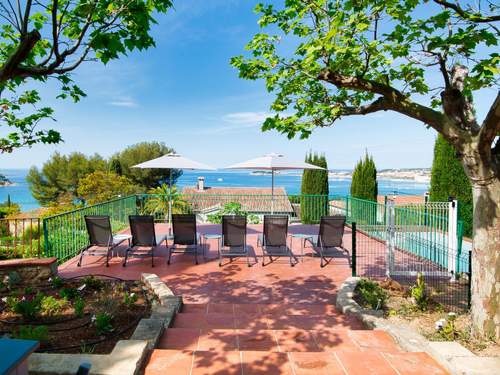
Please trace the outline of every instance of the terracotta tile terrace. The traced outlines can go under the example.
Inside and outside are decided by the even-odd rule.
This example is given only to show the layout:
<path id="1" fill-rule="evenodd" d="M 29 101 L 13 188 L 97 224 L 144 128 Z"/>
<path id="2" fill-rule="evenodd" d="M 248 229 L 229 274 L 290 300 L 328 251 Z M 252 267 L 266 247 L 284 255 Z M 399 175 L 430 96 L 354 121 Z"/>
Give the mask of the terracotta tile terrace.
<path id="1" fill-rule="evenodd" d="M 354 318 L 338 313 L 334 306 L 338 289 L 344 280 L 351 275 L 350 254 L 340 252 L 325 268 L 320 268 L 319 258 L 311 257 L 312 249 L 307 246 L 303 249 L 301 238 L 294 238 L 290 243 L 291 249 L 300 261 L 292 268 L 287 258 L 278 258 L 272 263 L 262 266 L 262 251 L 257 245 L 257 239 L 262 229 L 262 225 L 249 225 L 247 242 L 251 250 L 251 267 L 247 267 L 246 258 L 225 259 L 222 267 L 218 266 L 217 240 L 209 240 L 205 247 L 205 261 L 200 256 L 200 263 L 196 266 L 192 255 L 174 254 L 170 265 L 166 265 L 167 249 L 163 243 L 156 252 L 155 267 L 151 267 L 149 259 L 131 258 L 126 267 L 122 267 L 124 246 L 118 249 L 118 256 L 113 257 L 108 268 L 101 257 L 85 257 L 82 267 L 77 267 L 77 256 L 61 265 L 60 274 L 65 277 L 90 274 L 115 276 L 126 279 L 139 279 L 143 272 L 156 274 L 178 295 L 182 295 L 184 304 L 181 312 L 177 314 L 173 326 L 166 329 L 157 346 L 152 352 L 144 369 L 145 375 L 246 374 L 334 375 L 375 374 L 385 375 L 442 374 L 448 373 L 425 353 L 405 353 L 386 332 L 365 330 L 362 324 Z M 317 234 L 318 226 L 297 224 L 289 226 L 289 233 Z M 197 226 L 201 234 L 220 234 L 220 225 L 207 224 Z M 344 236 L 344 248 L 351 251 L 351 231 L 347 227 Z M 157 233 L 168 233 L 168 225 L 156 224 Z"/>

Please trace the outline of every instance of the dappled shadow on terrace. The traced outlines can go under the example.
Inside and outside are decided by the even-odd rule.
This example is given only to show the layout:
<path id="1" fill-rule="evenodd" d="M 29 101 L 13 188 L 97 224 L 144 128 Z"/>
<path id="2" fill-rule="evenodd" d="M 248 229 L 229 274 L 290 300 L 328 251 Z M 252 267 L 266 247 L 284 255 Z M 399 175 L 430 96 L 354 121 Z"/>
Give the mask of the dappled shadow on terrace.
<path id="1" fill-rule="evenodd" d="M 105 267 L 104 259 L 100 257 L 85 257 L 81 268 L 76 266 L 76 257 L 61 265 L 59 271 L 62 277 L 91 274 L 96 275 L 110 275 L 126 279 L 139 279 L 142 272 L 158 274 L 176 294 L 182 294 L 188 302 L 221 302 L 246 301 L 243 303 L 330 303 L 334 302 L 337 288 L 351 273 L 348 253 L 340 253 L 326 268 L 320 268 L 319 258 L 307 256 L 301 259 L 295 267 L 290 266 L 287 258 L 279 258 L 264 267 L 260 264 L 261 250 L 257 245 L 257 238 L 262 229 L 262 225 L 250 225 L 248 231 L 247 241 L 251 251 L 252 267 L 247 267 L 245 258 L 225 259 L 223 267 L 218 267 L 216 240 L 209 240 L 205 249 L 206 258 L 205 262 L 200 256 L 200 265 L 195 265 L 193 256 L 181 254 L 173 254 L 171 266 L 166 264 L 167 249 L 163 244 L 157 249 L 155 262 L 156 266 L 152 268 L 148 259 L 136 258 L 130 259 L 126 267 L 122 267 L 122 257 L 116 256 L 111 259 L 109 267 Z M 290 233 L 299 233 L 317 234 L 318 227 L 311 225 L 290 225 Z M 220 233 L 220 225 L 200 225 L 198 229 L 202 233 Z M 302 255 L 302 241 L 294 238 L 292 251 L 297 255 Z M 346 231 L 344 241 L 346 249 L 350 249 L 351 241 L 351 232 Z M 158 232 L 167 233 L 168 226 L 161 224 L 156 227 Z M 305 254 L 313 253 L 308 244 L 304 250 Z M 118 251 L 118 256 L 124 253 L 123 245 Z"/>

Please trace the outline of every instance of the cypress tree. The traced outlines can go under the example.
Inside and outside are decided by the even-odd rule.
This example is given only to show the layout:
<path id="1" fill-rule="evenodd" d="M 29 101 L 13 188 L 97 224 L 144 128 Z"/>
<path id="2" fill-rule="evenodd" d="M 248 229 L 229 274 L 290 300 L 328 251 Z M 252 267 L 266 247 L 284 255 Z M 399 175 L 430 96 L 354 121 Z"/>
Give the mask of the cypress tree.
<path id="1" fill-rule="evenodd" d="M 472 235 L 473 200 L 472 195 L 472 186 L 466 174 L 463 166 L 453 147 L 439 134 L 434 145 L 434 156 L 431 174 L 430 193 L 430 201 L 448 201 L 448 197 L 452 196 L 459 201 L 458 210 L 459 219 L 463 221 L 464 225 L 464 234 L 468 236 Z"/>
<path id="2" fill-rule="evenodd" d="M 372 157 L 366 154 L 364 159 L 360 159 L 356 165 L 352 174 L 351 191 L 351 197 L 373 201 L 377 202 L 378 191 L 377 172 L 375 164 Z"/>
<path id="3" fill-rule="evenodd" d="M 378 191 L 377 172 L 373 158 L 366 153 L 365 158 L 359 160 L 355 167 L 352 175 L 351 190 L 351 196 L 354 198 L 358 198 L 351 201 L 351 212 L 352 220 L 359 223 L 372 224 L 377 224 L 377 205 L 365 201 L 377 202 Z"/>
<path id="4" fill-rule="evenodd" d="M 303 223 L 315 223 L 319 222 L 320 217 L 328 214 L 328 196 L 329 192 L 328 177 L 328 167 L 325 155 L 320 155 L 310 152 L 306 155 L 305 162 L 324 168 L 326 170 L 315 170 L 305 169 L 303 172 L 301 187 L 302 200 L 301 198 L 301 219 Z"/>

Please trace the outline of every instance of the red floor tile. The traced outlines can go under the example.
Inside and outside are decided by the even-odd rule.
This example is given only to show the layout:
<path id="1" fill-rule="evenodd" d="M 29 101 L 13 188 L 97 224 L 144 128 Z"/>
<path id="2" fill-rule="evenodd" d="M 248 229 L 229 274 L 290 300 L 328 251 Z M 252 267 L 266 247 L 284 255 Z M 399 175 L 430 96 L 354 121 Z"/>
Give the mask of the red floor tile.
<path id="1" fill-rule="evenodd" d="M 241 367 L 241 357 L 239 351 L 217 352 L 209 352 L 197 351 L 194 356 L 193 366 L 191 375 L 205 375 L 209 374 L 224 375 L 241 375 L 242 372 Z M 178 375 L 173 373 L 172 373 L 172 375 Z"/>
<path id="2" fill-rule="evenodd" d="M 445 375 L 449 373 L 444 369 L 433 359 L 425 353 L 383 353 L 383 355 L 396 370 L 402 375 L 419 375 L 423 374 L 428 375 Z"/>
<path id="3" fill-rule="evenodd" d="M 274 332 L 270 330 L 238 330 L 238 336 L 239 350 L 244 351 L 259 351 L 278 352 L 279 350 Z"/>
<path id="4" fill-rule="evenodd" d="M 268 319 L 267 319 L 259 315 L 240 314 L 235 316 L 235 327 L 238 329 L 245 329 L 264 330 L 269 328 Z"/>
<path id="5" fill-rule="evenodd" d="M 234 304 L 234 312 L 236 316 L 243 315 L 247 315 L 256 316 L 261 314 L 260 304 Z"/>
<path id="6" fill-rule="evenodd" d="M 338 351 L 335 354 L 349 375 L 399 375 L 384 357 L 381 353 L 375 352 L 370 352 Z"/>
<path id="7" fill-rule="evenodd" d="M 198 342 L 200 335 L 200 329 L 194 328 L 170 328 L 165 331 L 161 337 L 157 346 L 158 349 L 167 349 L 190 350 L 196 350 L 198 346 Z"/>
<path id="8" fill-rule="evenodd" d="M 241 353 L 242 355 L 242 375 L 293 375 L 293 373 L 287 353 L 277 353 L 255 352 L 246 351 Z"/>
<path id="9" fill-rule="evenodd" d="M 277 337 L 279 347 L 281 352 L 316 352 L 320 351 L 311 332 L 303 330 L 293 329 L 288 330 L 279 330 L 275 331 L 276 339 Z"/>
<path id="10" fill-rule="evenodd" d="M 234 314 L 214 313 L 207 313 L 206 316 L 206 329 L 235 329 L 235 323 Z"/>
<path id="11" fill-rule="evenodd" d="M 162 375 L 166 374 L 185 375 L 189 375 L 192 367 L 193 359 L 193 351 L 164 350 L 154 350 L 145 369 L 145 375 Z"/>
<path id="12" fill-rule="evenodd" d="M 233 351 L 238 350 L 237 337 L 236 330 L 226 329 L 213 329 L 211 330 L 202 330 L 199 341 L 198 348 L 199 351 L 217 351 L 221 352 L 228 351 Z"/>
<path id="13" fill-rule="evenodd" d="M 320 352 L 316 353 L 298 353 L 290 353 L 290 357 L 295 375 L 345 375 L 344 371 L 335 356 L 331 353 Z"/>
<path id="14" fill-rule="evenodd" d="M 182 312 L 185 313 L 206 313 L 207 311 L 207 304 L 200 304 L 184 303 L 182 307 Z"/>
<path id="15" fill-rule="evenodd" d="M 350 331 L 349 334 L 352 339 L 364 350 L 373 350 L 387 352 L 400 352 L 401 350 L 390 335 L 384 331 L 378 330 L 358 330 L 354 331 Z"/>
<path id="16" fill-rule="evenodd" d="M 335 330 L 336 329 L 327 330 L 313 331 L 312 333 L 319 348 L 323 351 L 338 351 L 340 350 L 357 351 L 361 350 L 359 346 L 356 343 L 350 336 L 348 331 L 343 329 Z"/>
<path id="17" fill-rule="evenodd" d="M 209 303 L 208 306 L 207 313 L 211 313 L 234 314 L 234 308 L 233 304 L 215 303 Z"/>
<path id="18" fill-rule="evenodd" d="M 202 328 L 206 328 L 206 320 L 205 318 L 206 314 L 202 313 L 178 313 L 175 317 L 173 327 L 176 328 L 196 328 L 200 329 Z"/>

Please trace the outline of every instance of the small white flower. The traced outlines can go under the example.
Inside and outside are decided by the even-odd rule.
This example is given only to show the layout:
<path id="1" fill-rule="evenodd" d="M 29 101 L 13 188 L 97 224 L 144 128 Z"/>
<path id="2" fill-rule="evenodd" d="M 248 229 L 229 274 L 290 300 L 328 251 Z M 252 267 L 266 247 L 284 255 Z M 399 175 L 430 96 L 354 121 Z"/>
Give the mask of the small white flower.
<path id="1" fill-rule="evenodd" d="M 26 299 L 26 297 L 24 296 L 20 299 L 23 301 L 27 300 Z"/>
<path id="2" fill-rule="evenodd" d="M 131 293 L 130 294 L 131 299 L 132 298 L 135 297 L 136 294 L 133 292 Z"/>
<path id="3" fill-rule="evenodd" d="M 448 315 L 449 318 L 454 318 L 458 315 L 454 312 L 449 312 Z"/>
<path id="4" fill-rule="evenodd" d="M 435 322 L 435 329 L 438 330 L 442 329 L 444 326 L 446 322 L 445 319 L 441 319 Z"/>
<path id="5" fill-rule="evenodd" d="M 1 300 L 5 303 L 7 302 L 8 298 L 7 297 L 3 297 Z"/>
<path id="6" fill-rule="evenodd" d="M 48 281 L 50 284 L 53 280 L 51 276 L 48 280 Z"/>
<path id="7" fill-rule="evenodd" d="M 93 323 L 96 321 L 96 316 L 94 315 L 92 315 L 91 320 L 92 324 Z"/>

